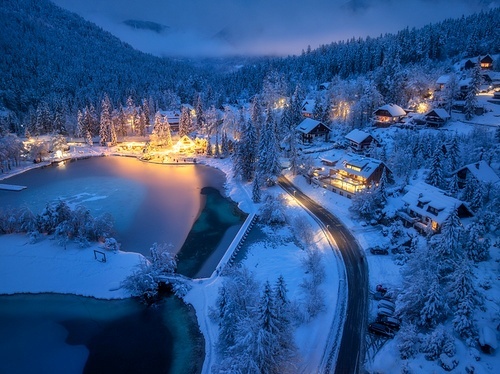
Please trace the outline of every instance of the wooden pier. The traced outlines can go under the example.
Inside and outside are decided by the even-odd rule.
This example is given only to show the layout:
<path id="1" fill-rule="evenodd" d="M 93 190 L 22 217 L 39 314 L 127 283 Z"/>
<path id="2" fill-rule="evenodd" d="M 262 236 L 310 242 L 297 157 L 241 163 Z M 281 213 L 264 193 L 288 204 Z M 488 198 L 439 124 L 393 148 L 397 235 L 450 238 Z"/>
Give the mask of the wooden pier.
<path id="1" fill-rule="evenodd" d="M 7 184 L 0 184 L 0 190 L 16 191 L 20 191 L 25 189 L 28 187 L 24 186 Z"/>

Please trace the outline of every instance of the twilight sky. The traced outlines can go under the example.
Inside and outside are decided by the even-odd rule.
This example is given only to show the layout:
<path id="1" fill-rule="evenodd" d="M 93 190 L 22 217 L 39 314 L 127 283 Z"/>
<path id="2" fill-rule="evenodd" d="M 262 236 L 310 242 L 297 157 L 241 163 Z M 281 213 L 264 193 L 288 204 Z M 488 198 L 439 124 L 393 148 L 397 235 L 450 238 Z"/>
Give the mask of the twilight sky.
<path id="1" fill-rule="evenodd" d="M 242 55 L 277 55 L 298 54 L 309 45 L 314 49 L 320 45 L 353 37 L 378 36 L 382 33 L 395 32 L 405 27 L 419 27 L 448 18 L 455 18 L 500 5 L 500 0 L 51 0 L 56 4 L 77 13 L 127 42 L 139 50 L 161 56 L 199 56 Z M 122 22 L 129 19 L 154 22 L 167 26 L 163 32 L 133 29 Z"/>

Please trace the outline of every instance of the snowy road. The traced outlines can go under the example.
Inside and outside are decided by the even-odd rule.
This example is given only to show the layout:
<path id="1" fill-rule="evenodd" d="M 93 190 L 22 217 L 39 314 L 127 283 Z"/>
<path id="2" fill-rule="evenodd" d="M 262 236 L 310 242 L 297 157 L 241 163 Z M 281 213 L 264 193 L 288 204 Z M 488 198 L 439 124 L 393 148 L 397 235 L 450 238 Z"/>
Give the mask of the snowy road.
<path id="1" fill-rule="evenodd" d="M 347 310 L 340 347 L 335 365 L 335 373 L 360 373 L 364 356 L 364 349 L 363 345 L 366 328 L 368 308 L 368 278 L 367 265 L 362 251 L 354 237 L 346 227 L 331 213 L 304 194 L 284 177 L 280 177 L 278 183 L 283 189 L 296 198 L 298 202 L 314 215 L 333 238 L 342 256 L 346 270 L 348 289 Z M 328 352 L 330 356 L 335 356 L 336 352 Z"/>

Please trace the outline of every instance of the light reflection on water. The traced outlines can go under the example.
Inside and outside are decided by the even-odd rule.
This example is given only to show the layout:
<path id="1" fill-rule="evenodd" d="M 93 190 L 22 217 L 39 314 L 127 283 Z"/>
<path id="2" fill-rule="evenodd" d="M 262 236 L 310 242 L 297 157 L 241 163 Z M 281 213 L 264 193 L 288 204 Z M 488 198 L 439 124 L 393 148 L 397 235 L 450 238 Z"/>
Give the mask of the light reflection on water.
<path id="1" fill-rule="evenodd" d="M 120 157 L 99 157 L 68 163 L 64 168 L 54 167 L 33 170 L 7 179 L 4 183 L 22 185 L 29 187 L 21 192 L 0 191 L 0 207 L 27 205 L 35 213 L 40 213 L 48 201 L 54 201 L 60 198 L 65 200 L 72 205 L 83 204 L 95 215 L 107 212 L 114 216 L 118 242 L 122 242 L 122 250 L 137 252 L 149 255 L 149 249 L 154 242 L 171 243 L 175 252 L 179 251 L 204 204 L 204 196 L 199 193 L 203 187 L 213 187 L 223 192 L 225 177 L 221 171 L 201 165 L 164 165 L 145 163 L 132 158 Z"/>

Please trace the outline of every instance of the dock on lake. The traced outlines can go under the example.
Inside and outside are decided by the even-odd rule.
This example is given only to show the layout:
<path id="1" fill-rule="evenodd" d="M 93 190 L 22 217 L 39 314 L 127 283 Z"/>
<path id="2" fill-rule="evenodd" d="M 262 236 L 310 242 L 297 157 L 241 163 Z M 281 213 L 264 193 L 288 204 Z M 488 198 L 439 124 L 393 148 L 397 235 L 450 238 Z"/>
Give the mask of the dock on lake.
<path id="1" fill-rule="evenodd" d="M 0 184 L 0 190 L 16 191 L 20 191 L 25 189 L 28 187 L 24 186 L 7 184 Z"/>

